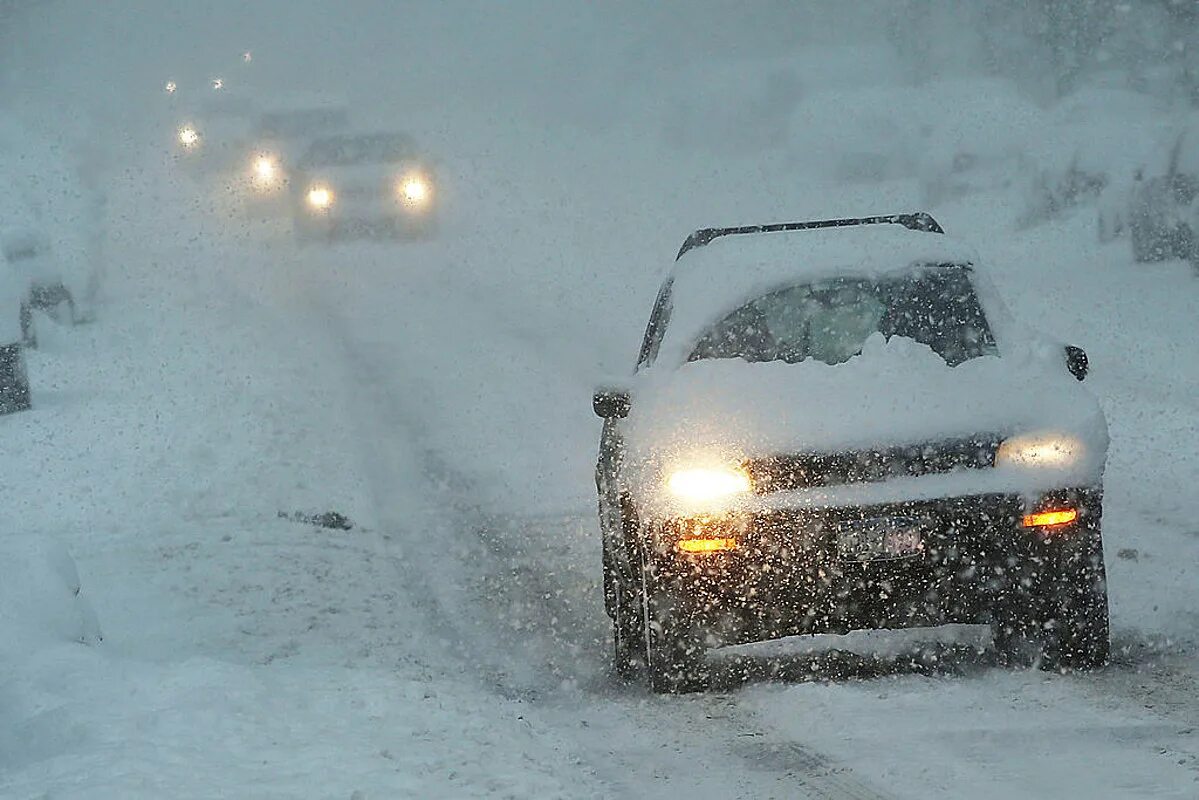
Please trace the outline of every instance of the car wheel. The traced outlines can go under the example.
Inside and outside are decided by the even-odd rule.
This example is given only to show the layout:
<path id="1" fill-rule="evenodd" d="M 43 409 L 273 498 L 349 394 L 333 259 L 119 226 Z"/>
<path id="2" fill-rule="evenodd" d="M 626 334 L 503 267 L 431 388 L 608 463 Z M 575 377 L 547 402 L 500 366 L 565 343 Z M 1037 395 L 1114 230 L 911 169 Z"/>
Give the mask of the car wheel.
<path id="1" fill-rule="evenodd" d="M 1027 576 L 1028 590 L 1013 588 L 1002 604 L 1003 608 L 995 617 L 993 628 L 995 647 L 1002 663 L 1011 666 L 1031 666 L 1038 663 L 1044 669 L 1095 669 L 1107 663 L 1110 649 L 1108 606 L 1101 537 L 1096 527 L 1078 532 L 1088 538 L 1087 545 L 1055 558 L 1045 559 L 1034 565 L 1032 573 Z"/>
<path id="2" fill-rule="evenodd" d="M 1047 595 L 1045 606 L 1045 644 L 1043 652 L 1042 667 L 1049 669 L 1092 669 L 1101 667 L 1108 662 L 1110 651 L 1109 612 L 1101 539 L 1097 530 L 1088 534 L 1094 536 L 1094 545 L 1084 552 L 1072 554 L 1062 561 L 1060 573 L 1061 578 Z"/>
<path id="3" fill-rule="evenodd" d="M 615 674 L 623 680 L 629 680 L 635 676 L 639 666 L 645 661 L 644 648 L 643 616 L 641 606 L 641 592 L 639 587 L 629 586 L 617 578 L 613 582 L 613 666 Z"/>
<path id="4" fill-rule="evenodd" d="M 31 409 L 30 389 L 23 351 L 21 344 L 13 344 L 0 348 L 0 414 L 9 414 Z"/>
<path id="5" fill-rule="evenodd" d="M 705 689 L 708 682 L 704 659 L 705 649 L 702 636 L 694 623 L 667 594 L 654 588 L 652 576 L 643 569 L 641 608 L 647 678 L 651 691 L 658 693 L 687 693 Z"/>

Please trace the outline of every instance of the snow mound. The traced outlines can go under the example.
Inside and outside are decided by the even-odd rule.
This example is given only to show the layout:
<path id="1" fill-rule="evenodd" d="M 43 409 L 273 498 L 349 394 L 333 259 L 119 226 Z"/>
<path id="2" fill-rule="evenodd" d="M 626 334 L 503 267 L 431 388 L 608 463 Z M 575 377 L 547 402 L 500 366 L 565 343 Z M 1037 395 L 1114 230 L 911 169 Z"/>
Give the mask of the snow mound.
<path id="1" fill-rule="evenodd" d="M 0 539 L 0 648 L 23 652 L 57 642 L 99 643 L 101 635 L 96 614 L 82 591 L 80 578 L 71 554 L 61 542 L 43 535 L 10 534 Z"/>

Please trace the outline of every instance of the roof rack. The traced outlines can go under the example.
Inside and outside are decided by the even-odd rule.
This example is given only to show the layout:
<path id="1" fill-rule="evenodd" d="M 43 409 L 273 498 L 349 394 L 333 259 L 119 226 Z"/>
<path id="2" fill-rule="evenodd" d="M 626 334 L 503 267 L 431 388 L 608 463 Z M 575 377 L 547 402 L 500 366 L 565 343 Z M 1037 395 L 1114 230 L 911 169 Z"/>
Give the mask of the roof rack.
<path id="1" fill-rule="evenodd" d="M 785 223 L 719 228 L 706 228 L 695 231 L 683 243 L 676 257 L 676 261 L 689 250 L 706 245 L 717 238 L 730 235 L 791 231 L 879 224 L 898 224 L 912 230 L 941 234 L 945 233 L 938 222 L 927 212 L 910 213 L 868 217 Z"/>

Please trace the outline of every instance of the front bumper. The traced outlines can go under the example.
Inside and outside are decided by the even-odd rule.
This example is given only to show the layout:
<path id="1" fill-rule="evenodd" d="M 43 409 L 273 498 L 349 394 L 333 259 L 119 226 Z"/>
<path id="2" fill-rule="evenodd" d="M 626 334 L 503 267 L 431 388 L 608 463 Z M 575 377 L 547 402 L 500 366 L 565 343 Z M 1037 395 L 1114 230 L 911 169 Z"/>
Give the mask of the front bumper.
<path id="1" fill-rule="evenodd" d="M 836 509 L 790 509 L 712 520 L 670 520 L 650 527 L 646 564 L 649 589 L 668 603 L 676 622 L 702 627 L 713 645 L 730 645 L 805 633 L 841 633 L 859 629 L 916 627 L 954 623 L 990 623 L 1016 609 L 1028 610 L 1058 582 L 1068 580 L 1081 569 L 1103 569 L 1100 536 L 1101 490 L 1090 488 L 1056 492 L 1031 505 L 1016 495 L 992 494 Z M 848 559 L 838 549 L 839 532 L 856 521 L 892 518 L 921 519 L 920 551 L 903 557 L 865 561 Z M 1080 513 L 1077 522 L 1054 529 L 1025 528 L 1021 519 L 1034 507 L 1075 507 Z M 675 543 L 702 530 L 704 536 L 727 536 L 738 541 L 735 550 L 700 554 L 680 553 Z"/>

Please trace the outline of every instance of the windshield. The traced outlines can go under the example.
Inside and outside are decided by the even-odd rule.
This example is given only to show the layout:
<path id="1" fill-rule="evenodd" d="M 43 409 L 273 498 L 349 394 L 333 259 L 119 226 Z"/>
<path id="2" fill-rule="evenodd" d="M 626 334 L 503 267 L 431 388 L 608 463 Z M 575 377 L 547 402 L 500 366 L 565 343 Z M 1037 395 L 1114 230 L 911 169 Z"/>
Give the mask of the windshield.
<path id="1" fill-rule="evenodd" d="M 966 266 L 946 265 L 926 268 L 889 279 L 845 277 L 788 286 L 754 299 L 732 312 L 707 331 L 697 344 L 688 360 L 739 358 L 753 362 L 780 361 L 794 363 L 812 359 L 832 365 L 844 362 L 861 352 L 864 343 L 872 334 L 907 337 L 930 347 L 952 367 L 978 356 L 995 354 L 994 340 L 971 284 Z"/>
<path id="2" fill-rule="evenodd" d="M 314 166 L 338 166 L 362 163 L 398 161 L 412 156 L 414 151 L 413 141 L 408 136 L 384 134 L 381 135 L 337 137 L 319 140 L 313 143 L 303 159 L 306 164 Z"/>

